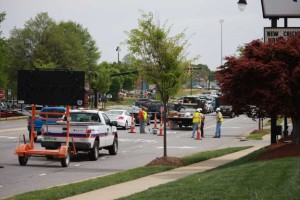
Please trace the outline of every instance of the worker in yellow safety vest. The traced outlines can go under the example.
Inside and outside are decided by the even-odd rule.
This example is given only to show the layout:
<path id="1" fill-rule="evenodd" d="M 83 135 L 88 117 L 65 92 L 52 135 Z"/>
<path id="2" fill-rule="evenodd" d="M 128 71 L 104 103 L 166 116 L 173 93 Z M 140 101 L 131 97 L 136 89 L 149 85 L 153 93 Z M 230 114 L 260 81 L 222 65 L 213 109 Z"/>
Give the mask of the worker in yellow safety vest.
<path id="1" fill-rule="evenodd" d="M 221 127 L 223 120 L 223 116 L 220 110 L 220 108 L 217 108 L 216 111 L 216 129 L 215 136 L 212 138 L 220 138 L 221 136 Z"/>
<path id="2" fill-rule="evenodd" d="M 193 130 L 191 138 L 194 138 L 196 130 L 197 130 L 198 126 L 199 125 L 200 125 L 202 117 L 201 119 L 201 109 L 199 108 L 197 108 L 195 113 L 193 115 Z"/>

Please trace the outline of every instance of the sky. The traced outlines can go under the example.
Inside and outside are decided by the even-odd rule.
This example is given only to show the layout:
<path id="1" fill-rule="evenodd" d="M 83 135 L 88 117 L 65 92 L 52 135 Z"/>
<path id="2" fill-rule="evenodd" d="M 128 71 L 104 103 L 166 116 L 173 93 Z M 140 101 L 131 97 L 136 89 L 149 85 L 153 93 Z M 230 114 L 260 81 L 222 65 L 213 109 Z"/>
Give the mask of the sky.
<path id="1" fill-rule="evenodd" d="M 6 19 L 1 24 L 2 37 L 9 38 L 10 32 L 13 28 L 23 28 L 26 21 L 35 18 L 38 13 L 43 12 L 47 12 L 49 16 L 57 22 L 64 21 L 72 21 L 80 24 L 87 29 L 96 43 L 101 53 L 101 58 L 99 61 L 117 62 L 118 57 L 117 46 L 120 46 L 121 50 L 119 53 L 120 61 L 128 53 L 127 46 L 123 43 L 127 38 L 126 32 L 138 27 L 138 20 L 141 15 L 141 11 L 148 12 L 152 12 L 160 22 L 165 22 L 172 27 L 171 34 L 178 34 L 184 31 L 189 42 L 189 47 L 185 50 L 188 54 L 188 58 L 199 56 L 199 59 L 192 64 L 205 64 L 213 71 L 225 61 L 221 58 L 235 54 L 238 46 L 243 45 L 257 39 L 262 39 L 264 27 L 270 27 L 271 23 L 269 19 L 263 19 L 261 0 L 249 0 L 246 9 L 242 12 L 238 9 L 237 0 L 126 0 L 0 0 L 0 12 L 6 12 Z M 300 27 L 300 19 L 289 19 L 288 25 L 292 27 Z M 278 27 L 283 27 L 283 20 L 278 20 Z M 219 23 L 222 19 L 223 23 Z"/>

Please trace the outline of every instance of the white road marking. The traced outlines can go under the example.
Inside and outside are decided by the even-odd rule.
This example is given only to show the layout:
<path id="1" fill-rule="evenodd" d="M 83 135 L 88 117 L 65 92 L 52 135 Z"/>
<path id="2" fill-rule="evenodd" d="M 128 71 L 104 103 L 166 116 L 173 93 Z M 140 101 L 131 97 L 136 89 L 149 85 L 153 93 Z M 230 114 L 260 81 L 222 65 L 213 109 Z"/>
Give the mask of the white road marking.
<path id="1" fill-rule="evenodd" d="M 196 148 L 196 147 L 182 146 L 169 146 L 166 148 L 180 149 L 189 149 Z M 160 149 L 165 148 L 163 147 L 156 147 Z"/>
<path id="2" fill-rule="evenodd" d="M 13 139 L 17 139 L 18 137 L 4 136 L 0 136 L 0 138 Z"/>
<path id="3" fill-rule="evenodd" d="M 76 164 L 73 166 L 77 167 L 82 165 L 81 164 Z"/>
<path id="4" fill-rule="evenodd" d="M 0 185 L 0 188 L 4 187 Z"/>
<path id="5" fill-rule="evenodd" d="M 156 140 L 152 140 L 140 139 L 119 139 L 119 141 L 124 142 L 136 142 L 149 143 L 153 143 L 158 142 Z"/>
<path id="6" fill-rule="evenodd" d="M 27 131 L 27 127 L 23 127 L 21 128 L 14 128 L 4 129 L 0 130 L 0 133 L 8 132 L 21 131 Z"/>
<path id="7" fill-rule="evenodd" d="M 46 176 L 48 174 L 44 173 L 42 174 L 38 175 L 40 176 Z"/>

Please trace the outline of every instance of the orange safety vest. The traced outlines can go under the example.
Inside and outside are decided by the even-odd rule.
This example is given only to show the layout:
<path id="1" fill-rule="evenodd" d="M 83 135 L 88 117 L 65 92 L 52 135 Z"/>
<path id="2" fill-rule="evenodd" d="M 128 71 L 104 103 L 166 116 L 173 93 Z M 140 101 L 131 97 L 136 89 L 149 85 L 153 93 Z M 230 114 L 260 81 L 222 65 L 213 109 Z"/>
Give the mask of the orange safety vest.
<path id="1" fill-rule="evenodd" d="M 144 111 L 142 110 L 140 110 L 138 114 L 139 121 L 140 120 L 144 120 Z"/>

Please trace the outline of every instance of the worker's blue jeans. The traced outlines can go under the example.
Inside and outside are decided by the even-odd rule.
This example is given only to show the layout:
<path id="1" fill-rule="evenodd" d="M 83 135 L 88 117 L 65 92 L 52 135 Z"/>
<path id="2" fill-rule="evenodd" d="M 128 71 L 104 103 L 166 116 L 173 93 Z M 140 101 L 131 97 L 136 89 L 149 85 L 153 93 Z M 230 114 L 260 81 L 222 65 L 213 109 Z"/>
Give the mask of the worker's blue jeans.
<path id="1" fill-rule="evenodd" d="M 145 121 L 144 120 L 140 120 L 140 133 L 145 133 Z"/>
<path id="2" fill-rule="evenodd" d="M 198 123 L 194 123 L 193 128 L 192 137 L 196 136 L 195 135 L 195 133 L 198 127 Z"/>
<path id="3" fill-rule="evenodd" d="M 217 137 L 221 137 L 221 128 L 222 122 L 217 122 L 216 126 L 216 130 L 215 135 Z"/>

